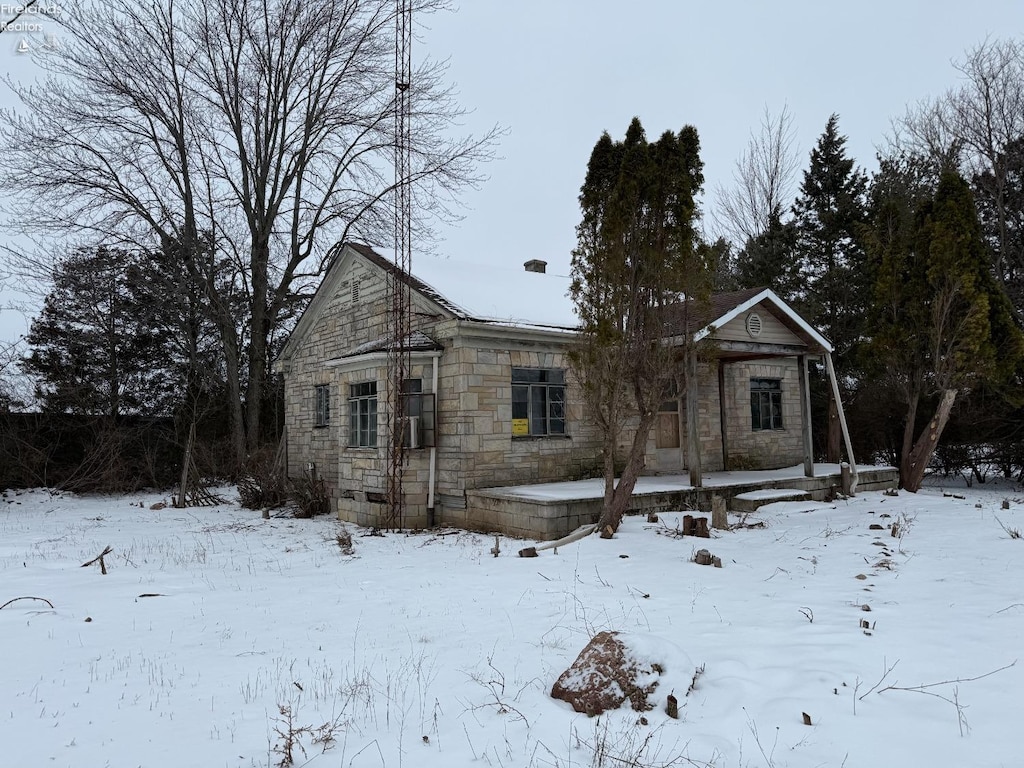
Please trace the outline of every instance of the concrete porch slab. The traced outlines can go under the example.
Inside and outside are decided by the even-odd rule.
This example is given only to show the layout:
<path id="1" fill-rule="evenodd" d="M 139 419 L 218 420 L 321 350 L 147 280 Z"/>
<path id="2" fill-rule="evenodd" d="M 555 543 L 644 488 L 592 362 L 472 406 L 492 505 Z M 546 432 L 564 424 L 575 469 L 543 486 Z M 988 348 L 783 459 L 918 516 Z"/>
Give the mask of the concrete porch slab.
<path id="1" fill-rule="evenodd" d="M 447 511 L 441 523 L 537 540 L 553 540 L 568 534 L 580 526 L 596 522 L 601 512 L 604 482 L 600 479 L 478 489 L 465 491 L 466 509 Z M 707 473 L 702 479 L 702 488 L 691 487 L 687 475 L 646 476 L 639 478 L 630 502 L 629 513 L 639 514 L 681 510 L 710 512 L 712 495 L 723 496 L 731 507 L 737 495 L 766 490 L 800 491 L 808 498 L 820 501 L 835 494 L 841 487 L 839 464 L 815 464 L 813 477 L 804 476 L 802 465 L 775 470 Z M 858 466 L 858 493 L 896 487 L 899 471 L 891 466 Z"/>
<path id="2" fill-rule="evenodd" d="M 790 501 L 804 501 L 811 498 L 810 491 L 794 488 L 767 488 L 736 494 L 732 499 L 731 506 L 734 511 L 741 512 L 753 512 L 765 505 L 773 502 Z"/>

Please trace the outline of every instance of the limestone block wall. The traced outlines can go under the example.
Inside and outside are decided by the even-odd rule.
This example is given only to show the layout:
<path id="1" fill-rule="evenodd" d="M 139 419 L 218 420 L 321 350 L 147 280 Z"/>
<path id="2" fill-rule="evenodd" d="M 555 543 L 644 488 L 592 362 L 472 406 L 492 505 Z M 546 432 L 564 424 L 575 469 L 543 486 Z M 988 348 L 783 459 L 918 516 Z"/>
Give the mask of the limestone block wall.
<path id="1" fill-rule="evenodd" d="M 381 506 L 367 499 L 384 492 L 386 425 L 385 398 L 386 370 L 382 364 L 356 371 L 347 371 L 326 364 L 361 344 L 385 337 L 388 332 L 386 321 L 389 306 L 383 275 L 357 263 L 339 284 L 315 323 L 288 361 L 285 375 L 285 417 L 288 446 L 288 475 L 299 478 L 308 462 L 313 462 L 337 502 L 343 518 L 375 526 Z M 370 380 L 378 381 L 378 447 L 374 449 L 349 449 L 348 384 Z M 330 420 L 327 426 L 316 427 L 316 386 L 329 385 L 330 401 Z M 426 459 L 417 452 L 411 452 L 409 478 L 425 476 Z M 425 478 L 421 489 L 418 481 L 411 481 L 413 497 L 426 499 Z M 424 377 L 424 391 L 429 391 L 430 372 L 414 369 L 411 375 Z"/>
<path id="2" fill-rule="evenodd" d="M 515 348 L 460 337 L 456 334 L 447 341 L 451 343 L 442 356 L 438 392 L 438 493 L 441 503 L 437 519 L 448 524 L 473 526 L 465 511 L 465 492 L 470 489 L 561 480 L 594 475 L 600 468 L 600 440 L 596 429 L 585 419 L 579 386 L 572 377 L 564 349 L 542 346 L 519 345 Z M 513 367 L 566 369 L 566 436 L 512 437 L 512 393 L 511 376 Z"/>
<path id="3" fill-rule="evenodd" d="M 334 369 L 324 365 L 325 361 L 337 358 L 358 343 L 382 334 L 382 311 L 385 299 L 382 283 L 364 269 L 356 266 L 329 299 L 327 306 L 290 359 L 284 376 L 285 394 L 285 416 L 288 450 L 288 475 L 299 478 L 308 462 L 313 462 L 333 495 L 338 493 L 337 469 L 343 430 L 348 425 L 343 407 L 345 394 L 340 387 L 339 377 Z M 316 386 L 325 384 L 330 387 L 330 422 L 326 427 L 315 426 Z"/>
<path id="4" fill-rule="evenodd" d="M 803 450 L 798 368 L 796 358 L 774 358 L 764 360 L 729 364 L 724 367 L 724 384 L 728 407 L 726 425 L 730 469 L 769 469 L 795 465 L 803 461 Z M 780 379 L 781 383 L 783 428 L 771 430 L 753 430 L 751 422 L 750 397 L 750 382 L 752 378 Z"/>

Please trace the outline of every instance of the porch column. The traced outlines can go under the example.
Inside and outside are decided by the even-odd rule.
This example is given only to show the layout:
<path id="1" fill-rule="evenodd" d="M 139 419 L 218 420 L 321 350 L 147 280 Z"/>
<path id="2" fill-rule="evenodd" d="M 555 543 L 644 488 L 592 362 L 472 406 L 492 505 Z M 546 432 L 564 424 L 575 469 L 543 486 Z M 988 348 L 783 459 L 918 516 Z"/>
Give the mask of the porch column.
<path id="1" fill-rule="evenodd" d="M 806 477 L 814 477 L 812 426 L 807 358 L 804 354 L 797 357 L 798 367 L 800 406 L 802 425 L 802 431 L 804 458 L 804 471 Z"/>
<path id="2" fill-rule="evenodd" d="M 727 425 L 728 421 L 727 416 L 727 406 L 725 396 L 724 367 L 725 364 L 723 359 L 719 357 L 718 364 L 718 377 L 719 411 L 720 427 L 722 450 L 722 464 L 723 470 L 729 470 Z"/>
<path id="3" fill-rule="evenodd" d="M 689 482 L 692 487 L 702 487 L 701 455 L 699 435 L 699 389 L 697 381 L 698 370 L 696 353 L 690 349 L 686 354 L 685 366 L 686 370 L 687 438 L 687 462 L 689 473 Z"/>
<path id="4" fill-rule="evenodd" d="M 850 493 L 855 493 L 858 480 L 856 463 L 854 457 L 843 405 L 841 399 L 831 354 L 826 351 L 825 356 L 828 376 L 831 386 L 833 396 L 836 403 L 847 454 L 851 469 L 851 484 Z"/>

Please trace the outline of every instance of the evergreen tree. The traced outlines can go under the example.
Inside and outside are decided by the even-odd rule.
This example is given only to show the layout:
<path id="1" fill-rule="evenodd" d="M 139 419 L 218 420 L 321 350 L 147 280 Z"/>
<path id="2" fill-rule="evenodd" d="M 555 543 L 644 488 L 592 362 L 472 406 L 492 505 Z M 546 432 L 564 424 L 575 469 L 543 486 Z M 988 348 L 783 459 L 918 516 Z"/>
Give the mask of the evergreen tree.
<path id="1" fill-rule="evenodd" d="M 875 268 L 874 302 L 869 353 L 877 369 L 895 381 L 906 409 L 900 458 L 901 486 L 910 491 L 918 490 L 958 394 L 986 382 L 1006 381 L 1024 356 L 1024 338 L 1014 321 L 1010 303 L 992 275 L 974 200 L 967 183 L 954 171 L 943 172 L 932 194 L 925 197 L 920 179 L 914 175 L 913 165 L 884 165 L 877 192 L 869 243 Z M 939 397 L 934 412 L 921 432 L 917 434 L 918 409 L 933 396 Z"/>
<path id="2" fill-rule="evenodd" d="M 580 197 L 582 220 L 577 229 L 578 243 L 573 253 L 571 297 L 580 320 L 580 341 L 571 358 L 589 410 L 600 427 L 604 443 L 604 505 L 599 527 L 617 528 L 644 463 L 646 443 L 658 410 L 675 379 L 679 352 L 662 343 L 668 307 L 677 305 L 682 295 L 695 299 L 708 294 L 714 273 L 702 260 L 712 249 L 697 249 L 695 223 L 699 214 L 695 198 L 703 182 L 698 136 L 695 128 L 686 126 L 677 134 L 667 130 L 655 144 L 648 143 L 639 120 L 634 117 L 622 142 L 614 142 L 606 132 L 593 148 Z M 630 421 L 632 437 L 619 481 L 615 482 L 615 451 L 625 426 Z"/>
<path id="3" fill-rule="evenodd" d="M 863 172 L 855 168 L 853 159 L 846 156 L 846 137 L 838 133 L 838 115 L 833 114 L 810 157 L 810 165 L 804 176 L 794 208 L 800 286 L 794 298 L 801 313 L 833 343 L 833 357 L 841 388 L 855 373 L 856 347 L 863 335 L 868 292 L 863 245 L 863 228 L 867 221 L 866 200 L 867 179 Z M 840 459 L 840 431 L 837 408 L 829 388 L 828 433 L 826 444 L 828 460 L 834 462 Z"/>
<path id="4" fill-rule="evenodd" d="M 797 292 L 799 281 L 798 265 L 795 260 L 797 232 L 794 222 L 783 222 L 777 210 L 769 220 L 768 227 L 765 232 L 748 240 L 736 260 L 736 279 L 740 288 L 768 287 L 785 300 L 792 301 Z"/>
<path id="5" fill-rule="evenodd" d="M 995 276 L 1005 288 L 1019 316 L 1024 318 L 1024 137 L 1006 143 L 994 158 L 993 167 L 974 174 L 973 186 L 985 237 L 993 257 L 993 268 Z"/>
<path id="6" fill-rule="evenodd" d="M 169 376 L 162 341 L 146 321 L 149 312 L 140 296 L 146 286 L 135 278 L 139 276 L 137 255 L 124 250 L 99 247 L 94 250 L 79 250 L 57 263 L 53 271 L 53 286 L 38 317 L 33 322 L 26 340 L 32 352 L 22 361 L 22 368 L 36 379 L 36 397 L 47 411 L 114 417 L 126 414 L 166 414 L 173 399 L 174 379 Z"/>

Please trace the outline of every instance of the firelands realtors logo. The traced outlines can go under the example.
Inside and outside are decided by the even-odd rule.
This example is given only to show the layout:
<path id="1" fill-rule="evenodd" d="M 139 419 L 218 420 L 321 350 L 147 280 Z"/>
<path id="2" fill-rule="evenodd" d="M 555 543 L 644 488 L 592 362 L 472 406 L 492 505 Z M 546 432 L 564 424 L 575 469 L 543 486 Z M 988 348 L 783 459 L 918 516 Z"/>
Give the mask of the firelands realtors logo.
<path id="1" fill-rule="evenodd" d="M 34 50 L 44 52 L 55 49 L 57 45 L 56 36 L 51 34 L 40 37 L 44 30 L 44 20 L 56 18 L 58 11 L 56 3 L 36 0 L 29 0 L 23 3 L 0 2 L 0 17 L 3 21 L 0 31 L 17 34 L 15 50 L 20 54 L 30 53 Z"/>

